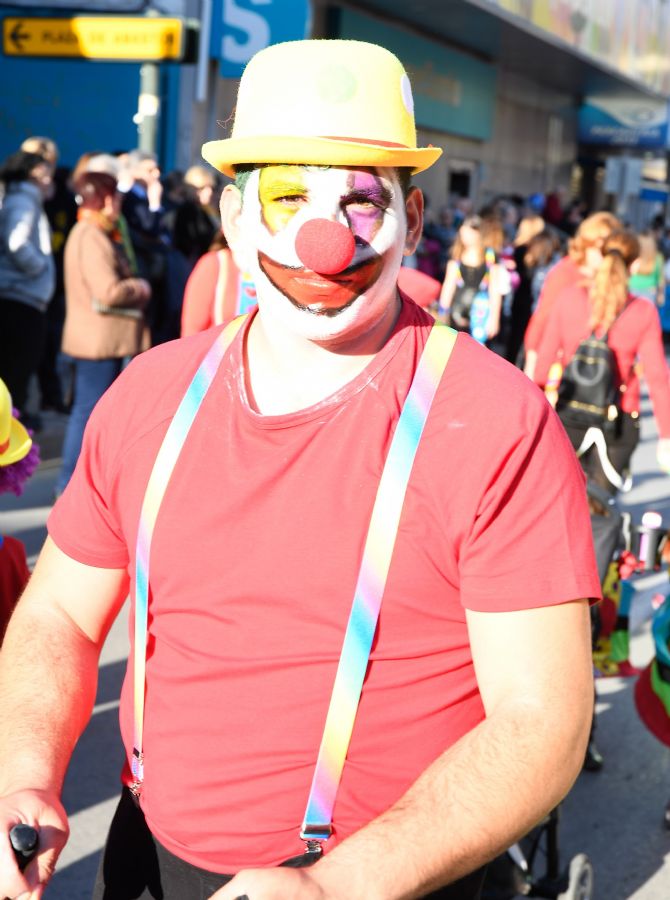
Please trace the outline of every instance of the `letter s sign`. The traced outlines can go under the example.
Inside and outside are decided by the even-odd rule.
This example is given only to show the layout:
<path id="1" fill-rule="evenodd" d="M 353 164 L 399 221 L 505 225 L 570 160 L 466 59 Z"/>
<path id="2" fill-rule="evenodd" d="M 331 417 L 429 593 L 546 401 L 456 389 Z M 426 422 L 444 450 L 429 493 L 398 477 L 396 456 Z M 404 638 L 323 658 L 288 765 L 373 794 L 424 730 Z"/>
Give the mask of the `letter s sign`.
<path id="1" fill-rule="evenodd" d="M 271 44 L 285 41 L 303 39 L 309 35 L 311 28 L 311 11 L 310 0 L 214 0 L 212 17 L 211 56 L 220 60 L 220 73 L 222 77 L 239 78 L 247 62 L 258 51 Z"/>

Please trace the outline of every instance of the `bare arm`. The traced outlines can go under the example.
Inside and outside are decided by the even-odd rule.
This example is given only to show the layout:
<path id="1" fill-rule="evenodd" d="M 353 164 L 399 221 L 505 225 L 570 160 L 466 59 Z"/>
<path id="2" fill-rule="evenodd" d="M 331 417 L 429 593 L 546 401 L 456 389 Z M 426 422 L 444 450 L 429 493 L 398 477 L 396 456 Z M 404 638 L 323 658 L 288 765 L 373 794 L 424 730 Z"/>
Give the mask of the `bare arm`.
<path id="1" fill-rule="evenodd" d="M 21 821 L 36 826 L 40 832 L 40 854 L 36 865 L 30 866 L 26 873 L 30 886 L 48 879 L 67 837 L 67 824 L 59 800 L 63 779 L 73 748 L 90 715 L 95 697 L 99 653 L 106 635 L 128 592 L 126 571 L 88 567 L 69 558 L 48 538 L 31 580 L 9 624 L 0 655 L 0 896 L 15 896 L 27 890 L 25 881 L 17 872 L 6 835 L 11 827 Z"/>
<path id="2" fill-rule="evenodd" d="M 442 313 L 448 313 L 456 290 L 458 274 L 458 265 L 454 260 L 450 260 L 447 265 L 445 276 L 439 300 L 439 308 Z"/>
<path id="3" fill-rule="evenodd" d="M 658 307 L 663 307 L 665 300 L 665 291 L 666 283 L 665 268 L 662 256 L 660 259 L 660 266 L 659 277 L 656 296 L 656 303 Z"/>
<path id="4" fill-rule="evenodd" d="M 593 698 L 590 634 L 587 603 L 581 600 L 559 606 L 509 613 L 467 613 L 474 662 L 487 719 L 436 760 L 392 808 L 342 843 L 311 869 L 246 870 L 213 896 L 218 900 L 230 900 L 246 893 L 255 900 L 346 898 L 350 900 L 411 900 L 456 880 L 487 862 L 526 833 L 567 794 L 582 766 L 590 724 Z"/>
<path id="5" fill-rule="evenodd" d="M 498 264 L 492 268 L 492 275 L 489 290 L 489 301 L 490 307 L 487 330 L 489 339 L 494 337 L 499 333 L 503 297 L 501 289 L 502 280 L 506 275 L 501 264 Z"/>

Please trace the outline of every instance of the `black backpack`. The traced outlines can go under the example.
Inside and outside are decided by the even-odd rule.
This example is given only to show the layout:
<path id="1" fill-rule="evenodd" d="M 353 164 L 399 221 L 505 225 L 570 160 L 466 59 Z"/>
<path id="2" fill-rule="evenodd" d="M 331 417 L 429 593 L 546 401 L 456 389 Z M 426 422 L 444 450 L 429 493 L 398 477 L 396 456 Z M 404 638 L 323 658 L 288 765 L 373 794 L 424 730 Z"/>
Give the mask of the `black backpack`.
<path id="1" fill-rule="evenodd" d="M 584 429 L 595 427 L 604 430 L 613 426 L 618 414 L 620 392 L 618 387 L 617 368 L 613 352 L 607 341 L 607 333 L 599 339 L 594 333 L 580 343 L 573 357 L 565 368 L 558 389 L 558 397 L 555 408 L 564 425 Z"/>

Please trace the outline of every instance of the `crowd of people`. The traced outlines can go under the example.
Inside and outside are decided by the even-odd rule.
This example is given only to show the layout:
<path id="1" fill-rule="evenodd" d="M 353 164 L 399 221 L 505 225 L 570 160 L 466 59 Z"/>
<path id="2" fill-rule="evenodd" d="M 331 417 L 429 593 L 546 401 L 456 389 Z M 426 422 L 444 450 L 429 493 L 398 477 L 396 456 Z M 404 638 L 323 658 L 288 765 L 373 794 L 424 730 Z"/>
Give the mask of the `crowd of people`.
<path id="1" fill-rule="evenodd" d="M 561 206 L 558 196 L 502 199 L 475 213 L 463 200 L 423 228 L 424 199 L 410 178 L 439 159 L 439 148 L 418 146 L 408 76 L 394 54 L 368 43 L 309 40 L 271 46 L 254 56 L 243 76 L 232 135 L 203 147 L 204 165 L 163 177 L 153 155 L 85 153 L 70 173 L 59 172 L 54 142 L 33 137 L 0 167 L 4 193 L 0 210 L 0 373 L 25 424 L 40 429 L 26 411 L 29 378 L 39 373 L 43 403 L 70 412 L 46 547 L 9 625 L 0 659 L 0 836 L 24 822 L 39 831 L 37 859 L 21 874 L 0 838 L 0 897 L 44 890 L 68 834 L 59 792 L 72 749 L 92 710 L 99 653 L 110 625 L 130 593 L 134 620 L 133 648 L 120 713 L 126 756 L 122 792 L 94 887 L 95 900 L 411 897 L 478 900 L 488 863 L 559 804 L 592 753 L 593 689 L 589 603 L 601 595 L 582 471 L 616 491 L 610 469 L 623 479 L 638 436 L 641 361 L 659 426 L 659 465 L 670 473 L 670 391 L 657 303 L 662 299 L 663 264 L 611 214 Z M 584 339 L 609 347 L 616 393 L 587 425 L 574 395 L 550 394 L 553 365 L 567 386 L 573 357 Z M 62 382 L 57 347 L 69 362 L 69 382 Z M 605 440 L 585 445 L 593 429 Z"/>
<path id="2" fill-rule="evenodd" d="M 31 137 L 0 166 L 0 373 L 25 424 L 38 433 L 41 427 L 41 411 L 29 408 L 30 380 L 36 376 L 40 409 L 69 414 L 63 452 L 63 465 L 56 490 L 59 495 L 68 483 L 79 454 L 84 428 L 96 402 L 133 357 L 145 349 L 181 336 L 183 313 L 197 301 L 184 302 L 187 283 L 195 266 L 216 244 L 223 245 L 218 208 L 221 181 L 212 169 L 201 164 L 163 177 L 154 155 L 135 150 L 116 154 L 85 152 L 71 170 L 58 165 L 58 149 L 50 138 Z M 228 316 L 235 314 L 235 304 L 223 307 Z M 188 312 L 187 323 L 198 317 Z M 198 288 L 189 295 L 200 297 Z"/>
<path id="3" fill-rule="evenodd" d="M 50 138 L 30 137 L 0 166 L 0 246 L 6 248 L 0 259 L 0 372 L 26 425 L 34 431 L 42 426 L 39 411 L 27 409 L 30 378 L 37 375 L 41 408 L 69 414 L 58 493 L 66 487 L 79 455 L 84 429 L 93 407 L 130 359 L 146 348 L 226 322 L 256 305 L 256 291 L 250 275 L 239 270 L 222 231 L 218 207 L 223 181 L 215 170 L 199 164 L 163 175 L 153 155 L 139 151 L 83 154 L 72 169 L 58 166 L 58 148 Z M 455 197 L 435 214 L 427 202 L 423 233 L 414 253 L 404 260 L 400 286 L 458 330 L 468 331 L 533 377 L 538 340 L 562 280 L 554 274 L 540 304 L 545 277 L 560 262 L 557 271 L 585 272 L 572 262 L 580 254 L 567 248 L 577 232 L 588 235 L 590 218 L 584 205 L 557 190 L 547 195 L 500 196 L 475 213 L 470 199 Z M 629 265 L 630 292 L 663 307 L 665 296 L 665 233 L 660 218 L 637 237 L 639 252 Z M 564 356 L 563 347 L 547 350 Z"/>

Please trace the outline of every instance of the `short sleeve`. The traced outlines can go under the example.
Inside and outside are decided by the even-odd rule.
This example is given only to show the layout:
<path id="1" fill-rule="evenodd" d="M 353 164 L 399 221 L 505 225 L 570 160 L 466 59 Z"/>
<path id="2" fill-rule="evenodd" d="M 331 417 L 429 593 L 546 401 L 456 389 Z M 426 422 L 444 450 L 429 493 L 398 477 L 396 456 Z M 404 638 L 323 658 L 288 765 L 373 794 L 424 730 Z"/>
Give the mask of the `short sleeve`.
<path id="1" fill-rule="evenodd" d="M 502 435 L 516 429 L 516 436 L 500 445 L 488 479 L 481 494 L 473 526 L 463 542 L 460 555 L 461 595 L 463 606 L 478 611 L 504 611 L 547 606 L 584 598 L 599 598 L 600 594 L 583 473 L 563 427 L 554 412 L 542 397 L 536 397 L 524 410 L 511 429 L 507 425 Z"/>
<path id="2" fill-rule="evenodd" d="M 97 404 L 86 426 L 80 457 L 70 482 L 56 503 L 47 521 L 48 534 L 65 554 L 84 564 L 104 568 L 127 568 L 129 561 L 129 554 L 120 524 L 110 502 L 110 487 L 116 467 L 115 448 L 118 442 L 118 430 L 125 417 L 120 413 L 116 400 L 119 393 L 119 382 L 124 381 L 123 374 Z"/>

